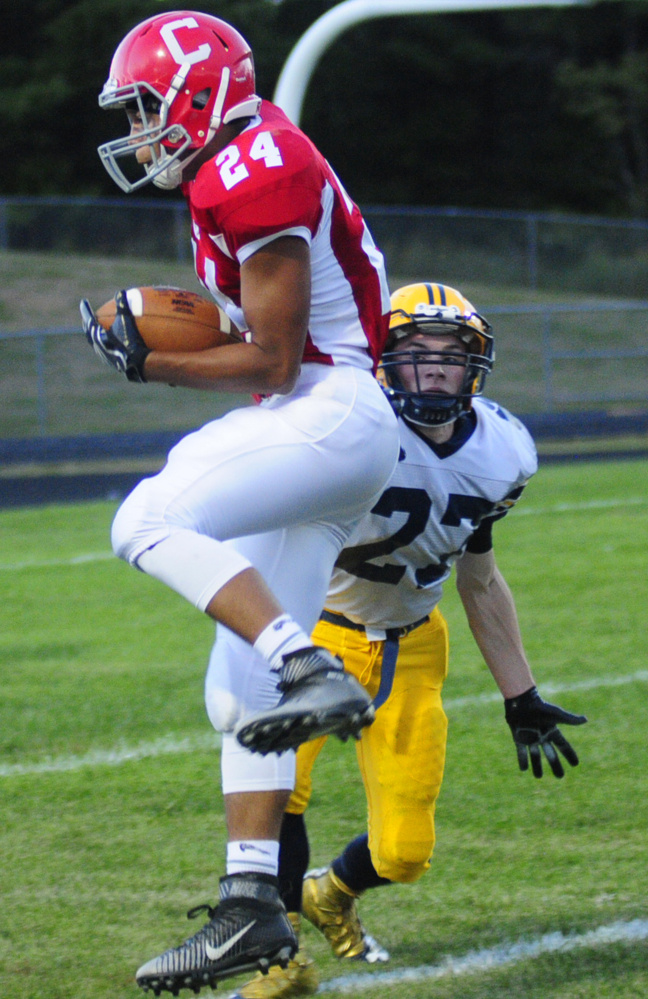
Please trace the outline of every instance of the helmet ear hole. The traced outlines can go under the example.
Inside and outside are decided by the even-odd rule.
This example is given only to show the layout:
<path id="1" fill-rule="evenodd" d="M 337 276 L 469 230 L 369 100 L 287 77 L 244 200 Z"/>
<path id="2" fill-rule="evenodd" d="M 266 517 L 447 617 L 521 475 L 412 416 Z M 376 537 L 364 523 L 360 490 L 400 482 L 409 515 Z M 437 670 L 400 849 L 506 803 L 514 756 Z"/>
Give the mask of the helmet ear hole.
<path id="1" fill-rule="evenodd" d="M 211 93 L 211 88 L 207 87 L 194 95 L 192 99 L 192 108 L 199 110 L 204 109 L 208 103 Z"/>
<path id="2" fill-rule="evenodd" d="M 228 52 L 230 47 L 225 39 L 217 32 L 219 31 L 214 30 L 214 34 L 221 44 L 226 52 Z"/>

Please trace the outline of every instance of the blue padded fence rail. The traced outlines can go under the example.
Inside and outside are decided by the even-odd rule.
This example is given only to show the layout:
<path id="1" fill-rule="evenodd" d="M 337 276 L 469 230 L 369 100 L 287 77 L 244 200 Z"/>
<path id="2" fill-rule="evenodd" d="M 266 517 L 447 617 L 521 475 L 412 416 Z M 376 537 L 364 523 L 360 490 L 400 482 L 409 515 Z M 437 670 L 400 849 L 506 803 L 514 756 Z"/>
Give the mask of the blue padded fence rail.
<path id="1" fill-rule="evenodd" d="M 52 463 L 70 461 L 91 461 L 163 457 L 188 430 L 69 436 L 60 437 L 52 436 L 0 439 L 0 465 L 32 463 Z M 565 413 L 540 413 L 519 415 L 537 441 L 586 437 L 607 437 L 648 433 L 648 410 L 618 415 L 613 415 L 600 411 Z"/>

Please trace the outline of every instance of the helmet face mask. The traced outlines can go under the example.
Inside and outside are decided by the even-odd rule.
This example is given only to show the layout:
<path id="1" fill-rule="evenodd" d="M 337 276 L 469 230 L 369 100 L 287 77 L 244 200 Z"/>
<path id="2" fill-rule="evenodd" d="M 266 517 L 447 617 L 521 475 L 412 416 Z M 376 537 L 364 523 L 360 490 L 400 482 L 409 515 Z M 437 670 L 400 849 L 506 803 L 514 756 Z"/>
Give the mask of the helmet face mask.
<path id="1" fill-rule="evenodd" d="M 181 183 L 183 170 L 227 122 L 256 115 L 261 102 L 256 94 L 253 58 L 248 44 L 236 30 L 220 19 L 199 12 L 181 11 L 157 15 L 136 26 L 120 43 L 112 60 L 109 77 L 99 98 L 100 108 L 125 110 L 131 121 L 131 134 L 103 144 L 98 151 L 106 170 L 121 189 L 130 192 L 152 181 L 159 187 L 172 188 Z M 139 169 L 134 180 L 129 175 L 134 161 L 144 166 L 144 176 Z"/>
<path id="2" fill-rule="evenodd" d="M 105 87 L 99 99 L 101 108 L 118 108 L 126 111 L 131 127 L 131 133 L 127 136 L 102 144 L 97 151 L 108 173 L 118 186 L 128 192 L 135 190 L 151 181 L 159 187 L 170 189 L 178 186 L 181 181 L 183 155 L 192 145 L 191 137 L 184 127 L 178 124 L 166 125 L 170 105 L 155 89 L 143 82 L 115 89 L 107 94 Z M 126 172 L 129 166 L 144 165 L 145 174 L 131 180 Z M 165 142 L 173 146 L 172 151 L 168 151 Z M 140 152 L 145 150 L 148 155 L 140 158 Z"/>
<path id="3" fill-rule="evenodd" d="M 422 427 L 439 427 L 453 422 L 471 409 L 473 398 L 482 394 L 485 378 L 492 368 L 494 357 L 492 327 L 459 292 L 445 285 L 420 283 L 399 289 L 392 296 L 392 311 L 387 348 L 381 359 L 381 375 L 394 406 L 406 421 Z M 463 369 L 463 377 L 457 386 L 457 377 L 452 376 L 453 392 L 429 389 L 424 386 L 424 372 L 432 365 L 452 368 L 460 365 Z M 465 347 L 466 353 L 460 350 L 455 339 L 455 349 L 439 349 L 439 338 L 458 338 Z M 424 336 L 434 337 L 437 342 L 433 349 L 427 349 Z"/>

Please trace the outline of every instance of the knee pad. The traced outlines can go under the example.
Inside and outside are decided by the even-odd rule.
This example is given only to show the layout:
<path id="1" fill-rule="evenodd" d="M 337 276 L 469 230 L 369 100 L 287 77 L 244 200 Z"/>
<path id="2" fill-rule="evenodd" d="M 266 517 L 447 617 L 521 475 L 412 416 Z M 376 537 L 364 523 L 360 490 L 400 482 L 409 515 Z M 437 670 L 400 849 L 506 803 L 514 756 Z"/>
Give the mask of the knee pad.
<path id="1" fill-rule="evenodd" d="M 222 741 L 221 769 L 222 773 L 222 788 L 224 794 L 260 791 L 292 790 L 295 773 L 295 753 L 291 750 L 280 754 L 270 753 L 263 755 L 249 751 L 241 746 L 232 734 L 225 734 Z"/>
<path id="2" fill-rule="evenodd" d="M 114 554 L 125 561 L 129 561 L 129 554 L 132 532 L 129 514 L 125 511 L 127 500 L 119 508 L 113 520 L 111 530 L 111 541 Z"/>
<path id="3" fill-rule="evenodd" d="M 120 506 L 113 520 L 111 531 L 111 541 L 114 554 L 133 565 L 137 565 L 137 558 L 145 551 L 169 536 L 169 526 L 149 515 L 145 515 L 145 482 L 141 482 Z"/>
<path id="4" fill-rule="evenodd" d="M 400 883 L 413 883 L 419 880 L 422 876 L 430 867 L 429 858 L 424 861 L 413 861 L 409 862 L 405 861 L 401 858 L 372 858 L 372 862 L 378 875 L 393 882 Z"/>
<path id="5" fill-rule="evenodd" d="M 128 513 L 120 518 L 120 509 L 113 525 L 113 544 L 116 554 L 141 570 L 167 585 L 204 612 L 217 592 L 235 576 L 250 567 L 250 562 L 229 545 L 191 530 L 176 527 L 155 521 L 151 524 L 140 523 L 133 526 Z"/>
<path id="6" fill-rule="evenodd" d="M 433 815 L 427 810 L 415 814 L 410 810 L 404 810 L 400 821 L 393 815 L 382 831 L 378 840 L 369 833 L 369 846 L 372 862 L 378 875 L 398 883 L 411 883 L 417 881 L 429 868 L 435 842 L 435 833 Z"/>
<path id="7" fill-rule="evenodd" d="M 242 715 L 240 702 L 231 692 L 222 688 L 211 687 L 205 691 L 205 705 L 210 722 L 216 731 L 223 733 L 232 732 Z"/>

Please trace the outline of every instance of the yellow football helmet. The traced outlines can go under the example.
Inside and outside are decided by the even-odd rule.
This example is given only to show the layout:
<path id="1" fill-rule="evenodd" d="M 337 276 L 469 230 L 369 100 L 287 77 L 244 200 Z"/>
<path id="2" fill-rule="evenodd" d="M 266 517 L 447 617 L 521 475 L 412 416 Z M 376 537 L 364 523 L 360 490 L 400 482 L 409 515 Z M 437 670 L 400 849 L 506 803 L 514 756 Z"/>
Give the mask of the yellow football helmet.
<path id="1" fill-rule="evenodd" d="M 485 377 L 491 371 L 494 360 L 494 342 L 491 326 L 459 291 L 446 285 L 422 282 L 401 287 L 392 294 L 390 327 L 386 350 L 383 354 L 379 373 L 395 408 L 408 422 L 423 426 L 440 426 L 451 422 L 470 410 L 473 398 L 482 394 Z M 420 388 L 418 366 L 437 362 L 440 356 L 437 352 L 399 348 L 399 342 L 414 333 L 436 335 L 451 334 L 460 338 L 466 346 L 465 373 L 460 391 L 457 395 L 423 392 Z M 405 365 L 415 370 L 417 391 L 406 390 L 399 376 L 399 368 Z"/>

